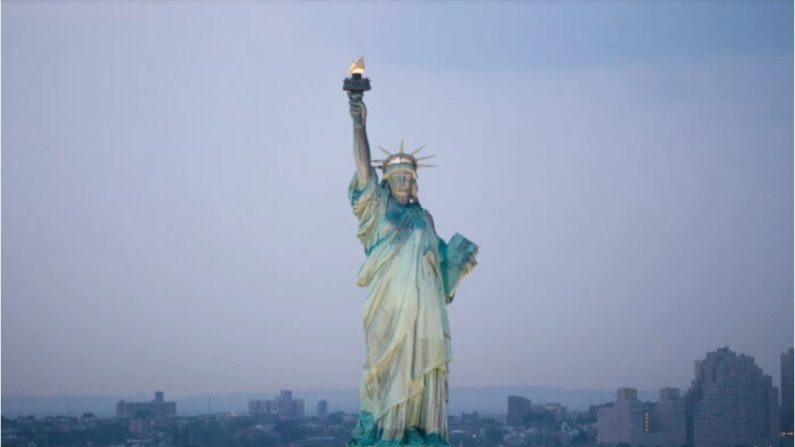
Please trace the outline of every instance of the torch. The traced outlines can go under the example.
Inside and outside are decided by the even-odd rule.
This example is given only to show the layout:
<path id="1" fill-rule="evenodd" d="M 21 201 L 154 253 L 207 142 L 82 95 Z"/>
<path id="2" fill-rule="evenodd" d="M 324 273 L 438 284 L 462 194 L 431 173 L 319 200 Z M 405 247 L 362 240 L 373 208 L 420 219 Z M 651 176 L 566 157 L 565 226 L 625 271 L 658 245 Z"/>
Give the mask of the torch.
<path id="1" fill-rule="evenodd" d="M 363 78 L 362 76 L 365 70 L 365 66 L 363 56 L 359 58 L 359 59 L 352 63 L 349 70 L 352 76 L 344 80 L 343 89 L 353 94 L 363 95 L 364 92 L 371 89 L 369 78 Z"/>

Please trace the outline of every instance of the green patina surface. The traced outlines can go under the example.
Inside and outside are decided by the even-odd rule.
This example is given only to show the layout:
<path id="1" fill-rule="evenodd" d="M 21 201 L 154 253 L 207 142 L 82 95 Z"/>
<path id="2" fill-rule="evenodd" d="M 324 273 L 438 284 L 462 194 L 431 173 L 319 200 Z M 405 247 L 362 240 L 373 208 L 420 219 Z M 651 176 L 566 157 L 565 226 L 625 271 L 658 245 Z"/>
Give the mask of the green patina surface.
<path id="1" fill-rule="evenodd" d="M 406 430 L 403 435 L 403 439 L 382 439 L 382 431 L 377 425 L 369 412 L 363 411 L 359 415 L 357 425 L 353 433 L 353 438 L 348 442 L 347 447 L 399 447 L 403 446 L 422 447 L 449 447 L 447 440 L 438 433 L 425 433 L 422 429 L 415 427 Z"/>

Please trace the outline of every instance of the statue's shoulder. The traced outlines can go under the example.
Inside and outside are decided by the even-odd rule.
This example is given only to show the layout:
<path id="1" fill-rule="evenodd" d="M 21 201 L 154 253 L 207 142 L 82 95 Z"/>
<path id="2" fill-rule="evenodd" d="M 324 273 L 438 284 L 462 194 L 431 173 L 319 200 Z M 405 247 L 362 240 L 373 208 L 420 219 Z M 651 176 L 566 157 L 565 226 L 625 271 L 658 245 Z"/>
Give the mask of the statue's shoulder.
<path id="1" fill-rule="evenodd" d="M 427 220 L 430 224 L 432 228 L 435 228 L 433 216 L 431 214 L 427 209 L 421 207 L 422 212 Z"/>

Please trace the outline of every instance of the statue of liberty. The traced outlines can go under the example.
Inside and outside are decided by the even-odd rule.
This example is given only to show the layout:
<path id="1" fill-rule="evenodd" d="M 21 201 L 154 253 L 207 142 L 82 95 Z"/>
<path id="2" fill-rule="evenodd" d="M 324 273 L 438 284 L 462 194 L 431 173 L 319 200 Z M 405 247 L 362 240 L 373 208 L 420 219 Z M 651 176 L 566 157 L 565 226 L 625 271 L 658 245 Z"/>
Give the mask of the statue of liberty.
<path id="1" fill-rule="evenodd" d="M 450 336 L 446 305 L 452 301 L 458 282 L 476 266 L 477 246 L 456 233 L 448 245 L 436 235 L 432 215 L 419 204 L 417 182 L 417 169 L 424 166 L 421 161 L 431 157 L 416 157 L 421 148 L 405 153 L 402 140 L 399 149 L 394 154 L 381 147 L 387 156 L 382 160 L 372 160 L 366 130 L 366 108 L 362 100 L 364 91 L 349 90 L 349 107 L 353 122 L 353 143 L 356 171 L 348 192 L 353 211 L 359 222 L 358 235 L 367 257 L 359 272 L 357 285 L 368 289 L 363 315 L 367 356 L 361 381 L 359 420 L 348 446 L 446 446 L 448 437 L 446 406 L 448 365 L 451 359 Z M 379 181 L 378 175 L 371 162 L 382 170 L 383 180 Z"/>

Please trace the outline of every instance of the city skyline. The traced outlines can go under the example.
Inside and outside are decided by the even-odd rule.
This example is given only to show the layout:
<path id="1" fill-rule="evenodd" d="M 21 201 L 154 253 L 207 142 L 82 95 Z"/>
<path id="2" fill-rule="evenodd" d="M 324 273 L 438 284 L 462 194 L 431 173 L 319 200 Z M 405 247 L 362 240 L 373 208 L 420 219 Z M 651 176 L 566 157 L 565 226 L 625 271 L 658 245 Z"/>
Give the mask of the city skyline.
<path id="1" fill-rule="evenodd" d="M 517 3 L 409 4 L 42 2 L 6 1 L 2 13 L 2 392 L 21 395 L 128 394 L 162 388 L 172 397 L 285 389 L 351 389 L 358 386 L 364 354 L 360 320 L 365 292 L 354 285 L 363 257 L 345 192 L 354 170 L 347 99 L 341 88 L 348 64 L 363 53 L 373 88 L 366 96 L 371 144 L 394 148 L 403 137 L 408 148 L 426 144 L 440 167 L 419 173 L 420 200 L 437 217 L 436 230 L 446 240 L 457 230 L 481 246 L 478 268 L 461 288 L 449 310 L 452 339 L 451 386 L 552 386 L 568 389 L 687 388 L 695 359 L 724 345 L 751 356 L 778 384 L 780 354 L 793 346 L 793 86 L 792 3 Z"/>
<path id="2" fill-rule="evenodd" d="M 662 447 L 718 447 L 727 445 L 750 446 L 786 446 L 792 444 L 791 417 L 779 417 L 790 405 L 793 361 L 791 348 L 781 356 L 783 402 L 779 405 L 779 390 L 749 356 L 721 347 L 695 362 L 694 376 L 690 389 L 660 388 L 656 401 L 641 398 L 636 388 L 619 388 L 610 402 L 591 404 L 585 409 L 572 408 L 559 402 L 532 400 L 519 394 L 503 395 L 503 410 L 495 413 L 472 411 L 449 415 L 452 446 L 521 447 L 542 444 L 591 446 L 654 445 Z M 317 401 L 317 411 L 310 415 L 305 414 L 305 396 L 283 389 L 269 399 L 249 398 L 246 412 L 224 410 L 213 412 L 208 402 L 207 413 L 191 416 L 177 411 L 177 402 L 166 401 L 164 391 L 155 391 L 152 401 L 117 401 L 115 417 L 104 418 L 93 412 L 84 412 L 79 417 L 66 415 L 38 418 L 23 414 L 10 416 L 5 406 L 3 418 L 3 444 L 27 445 L 30 439 L 42 440 L 46 445 L 51 438 L 57 445 L 83 445 L 87 442 L 128 439 L 133 434 L 137 444 L 155 441 L 162 446 L 193 445 L 199 437 L 215 445 L 228 445 L 229 438 L 252 445 L 298 445 L 315 446 L 338 445 L 346 440 L 357 419 L 356 409 L 329 412 L 326 398 Z"/>

